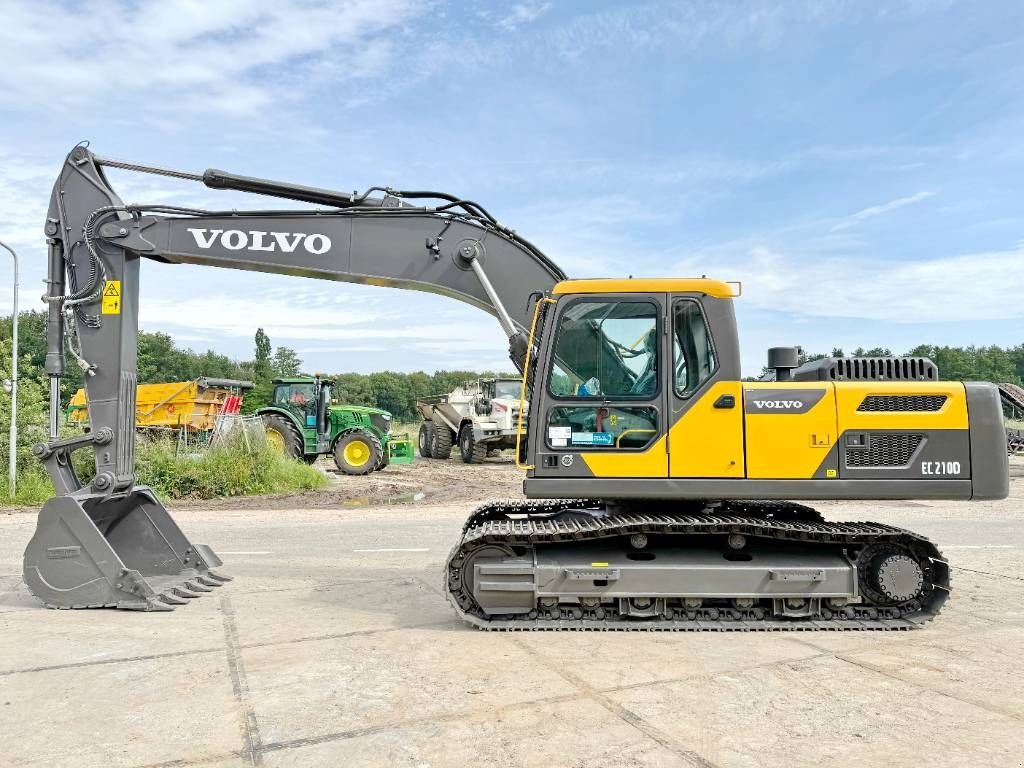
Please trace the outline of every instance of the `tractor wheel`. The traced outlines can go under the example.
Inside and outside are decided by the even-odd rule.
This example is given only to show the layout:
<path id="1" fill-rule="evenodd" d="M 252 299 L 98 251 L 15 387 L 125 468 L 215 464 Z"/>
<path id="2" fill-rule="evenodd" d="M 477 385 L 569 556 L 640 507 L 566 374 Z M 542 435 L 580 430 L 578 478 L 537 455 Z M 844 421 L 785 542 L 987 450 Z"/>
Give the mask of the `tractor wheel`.
<path id="1" fill-rule="evenodd" d="M 434 424 L 425 421 L 421 424 L 418 436 L 418 449 L 419 453 L 422 458 L 432 458 L 431 445 L 433 440 Z"/>
<path id="2" fill-rule="evenodd" d="M 452 445 L 452 432 L 446 425 L 434 425 L 433 433 L 430 446 L 431 448 L 431 456 L 436 459 L 449 459 L 451 455 Z"/>
<path id="3" fill-rule="evenodd" d="M 473 431 L 472 424 L 464 424 L 460 431 L 459 440 L 460 453 L 463 462 L 468 464 L 479 463 L 487 456 L 487 445 L 484 443 L 479 443 L 475 441 Z"/>
<path id="4" fill-rule="evenodd" d="M 292 423 L 285 417 L 275 414 L 265 414 L 263 418 L 265 436 L 269 444 L 274 448 L 290 458 L 295 459 L 304 459 L 304 447 L 302 437 Z"/>
<path id="5" fill-rule="evenodd" d="M 364 475 L 374 470 L 380 458 L 382 451 L 381 443 L 373 434 L 363 431 L 354 431 L 339 438 L 334 447 L 334 457 L 336 465 L 341 472 L 351 475 Z"/>
<path id="6" fill-rule="evenodd" d="M 390 463 L 390 448 L 382 445 L 381 455 L 374 467 L 374 471 L 379 471 L 385 469 Z"/>

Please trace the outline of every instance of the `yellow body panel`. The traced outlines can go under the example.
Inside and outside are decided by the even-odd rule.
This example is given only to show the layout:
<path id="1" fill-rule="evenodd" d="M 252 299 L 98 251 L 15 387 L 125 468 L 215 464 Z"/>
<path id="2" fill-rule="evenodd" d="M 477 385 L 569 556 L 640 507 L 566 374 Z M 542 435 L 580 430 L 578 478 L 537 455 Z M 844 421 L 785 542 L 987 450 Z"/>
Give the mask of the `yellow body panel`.
<path id="1" fill-rule="evenodd" d="M 945 430 L 968 429 L 969 423 L 965 388 L 961 382 L 896 382 L 874 381 L 870 382 L 839 382 L 835 384 L 835 391 L 839 433 L 852 430 L 862 431 L 881 430 L 941 429 Z M 865 412 L 856 410 L 868 395 L 946 395 L 946 401 L 939 411 L 873 411 Z"/>
<path id="2" fill-rule="evenodd" d="M 744 391 L 760 390 L 824 391 L 824 396 L 805 413 L 745 412 L 745 428 L 747 477 L 755 479 L 808 479 L 814 477 L 837 440 L 837 425 L 835 395 L 836 385 L 828 382 L 752 382 L 741 385 Z"/>
<path id="3" fill-rule="evenodd" d="M 717 382 L 685 414 L 672 425 L 669 433 L 670 473 L 671 477 L 742 478 L 745 471 L 743 433 L 742 384 L 738 382 Z M 732 409 L 715 409 L 714 404 L 722 395 L 733 395 L 736 401 Z"/>
<path id="4" fill-rule="evenodd" d="M 659 439 L 655 441 L 644 451 L 620 452 L 582 452 L 580 456 L 595 477 L 634 477 L 641 478 L 666 477 L 668 473 L 668 454 L 666 448 L 666 438 L 663 434 Z"/>
<path id="5" fill-rule="evenodd" d="M 734 298 L 740 295 L 740 284 L 705 278 L 638 278 L 636 279 L 588 279 L 568 280 L 557 283 L 551 291 L 557 295 L 571 294 L 624 293 L 702 293 L 718 298 Z"/>
<path id="6" fill-rule="evenodd" d="M 137 385 L 136 401 L 136 426 L 152 428 L 176 428 L 184 426 L 192 430 L 212 431 L 227 397 L 233 393 L 228 387 L 209 387 L 201 389 L 196 380 L 192 381 Z M 67 415 L 67 424 L 81 426 L 88 424 L 87 398 L 84 389 L 79 389 L 70 400 Z"/>

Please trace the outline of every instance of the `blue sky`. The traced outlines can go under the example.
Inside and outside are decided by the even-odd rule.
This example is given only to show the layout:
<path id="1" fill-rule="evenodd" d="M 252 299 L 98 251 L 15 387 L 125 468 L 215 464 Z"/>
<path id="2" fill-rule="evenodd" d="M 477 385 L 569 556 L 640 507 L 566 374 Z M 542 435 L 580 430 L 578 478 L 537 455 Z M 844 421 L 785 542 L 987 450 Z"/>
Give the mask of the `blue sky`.
<path id="1" fill-rule="evenodd" d="M 68 149 L 83 138 L 101 155 L 197 171 L 210 167 L 346 190 L 377 184 L 446 190 L 479 202 L 541 247 L 572 276 L 709 275 L 744 282 L 738 312 L 745 372 L 759 372 L 768 345 L 799 344 L 810 350 L 882 345 L 900 352 L 918 343 L 1011 345 L 1024 342 L 1024 4 L 1016 2 L 592 2 L 454 3 L 395 0 L 336 2 L 95 2 L 87 4 L 2 0 L 0 9 L 0 235 L 22 254 L 22 306 L 38 308 L 45 262 L 42 229 L 50 186 Z M 144 262 L 140 324 L 170 333 L 182 344 L 248 358 L 258 324 L 279 344 L 295 348 L 311 371 L 508 367 L 501 328 L 486 314 L 443 298 L 403 291 Z M 123 200 L 258 208 L 267 201 L 159 178 L 111 173 Z M 0 297 L 10 295 L 7 265 L 0 272 Z"/>

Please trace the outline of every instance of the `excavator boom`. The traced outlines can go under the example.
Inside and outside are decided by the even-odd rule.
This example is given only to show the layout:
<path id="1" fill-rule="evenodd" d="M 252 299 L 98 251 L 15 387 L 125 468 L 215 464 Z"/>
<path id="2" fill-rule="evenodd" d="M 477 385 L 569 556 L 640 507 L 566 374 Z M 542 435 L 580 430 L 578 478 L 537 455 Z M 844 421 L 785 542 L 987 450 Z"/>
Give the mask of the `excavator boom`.
<path id="1" fill-rule="evenodd" d="M 36 447 L 59 493 L 46 504 L 25 556 L 25 583 L 45 604 L 58 607 L 113 606 L 148 610 L 168 609 L 221 583 L 223 577 L 211 569 L 221 564 L 211 549 L 189 542 L 150 489 L 135 484 L 134 430 L 140 258 L 293 275 L 433 292 L 470 304 L 495 315 L 509 339 L 511 360 L 521 369 L 525 358 L 532 295 L 546 292 L 566 276 L 539 250 L 504 227 L 479 205 L 448 194 L 375 188 L 362 194 L 347 194 L 209 170 L 201 175 L 101 159 L 80 144 L 70 152 L 54 187 L 45 228 L 49 251 L 47 372 L 51 383 L 51 440 Z M 328 206 L 318 210 L 207 211 L 160 205 L 124 204 L 106 179 L 105 166 L 200 181 L 215 189 L 231 189 Z M 66 351 L 85 372 L 91 433 L 68 439 L 58 439 L 60 377 L 65 373 Z M 76 449 L 92 449 L 96 472 L 85 482 L 76 476 L 69 456 Z M 431 206 L 412 206 L 408 199 L 431 201 Z"/>

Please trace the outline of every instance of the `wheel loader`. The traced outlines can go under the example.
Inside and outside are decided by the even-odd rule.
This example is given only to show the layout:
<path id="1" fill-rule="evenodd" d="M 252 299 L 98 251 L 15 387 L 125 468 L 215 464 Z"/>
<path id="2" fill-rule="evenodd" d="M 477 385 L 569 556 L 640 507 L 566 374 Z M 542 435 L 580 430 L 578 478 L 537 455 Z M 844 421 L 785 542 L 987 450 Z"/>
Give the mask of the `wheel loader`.
<path id="1" fill-rule="evenodd" d="M 190 542 L 149 488 L 134 483 L 133 435 L 140 269 L 143 259 L 267 272 L 425 291 L 463 301 L 497 317 L 530 403 L 518 421 L 518 461 L 524 472 L 524 501 L 486 503 L 469 516 L 443 567 L 444 590 L 457 615 L 478 628 L 512 630 L 561 629 L 668 630 L 911 629 L 937 616 L 950 591 L 949 566 L 935 545 L 919 534 L 878 522 L 828 522 L 804 500 L 1000 499 L 1008 495 L 1008 466 L 999 393 L 993 384 L 942 381 L 933 363 L 921 358 L 834 359 L 797 367 L 795 348 L 779 347 L 770 352 L 775 382 L 743 382 L 734 309 L 741 285 L 708 278 L 570 279 L 538 247 L 503 225 L 480 203 L 445 193 L 375 187 L 361 193 L 345 193 L 210 170 L 197 174 L 105 159 L 80 144 L 69 153 L 55 184 L 44 229 L 49 247 L 47 369 L 55 405 L 67 353 L 86 373 L 92 433 L 60 440 L 53 415 L 51 440 L 37 446 L 58 494 L 44 505 L 24 558 L 24 583 L 47 606 L 165 610 L 223 582 L 213 550 Z M 201 210 L 158 202 L 125 205 L 105 178 L 106 167 L 153 173 L 320 206 L 293 210 Z M 77 479 L 68 456 L 76 449 L 93 451 L 95 475 Z"/>

